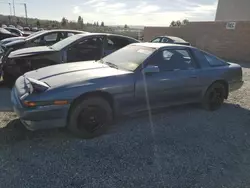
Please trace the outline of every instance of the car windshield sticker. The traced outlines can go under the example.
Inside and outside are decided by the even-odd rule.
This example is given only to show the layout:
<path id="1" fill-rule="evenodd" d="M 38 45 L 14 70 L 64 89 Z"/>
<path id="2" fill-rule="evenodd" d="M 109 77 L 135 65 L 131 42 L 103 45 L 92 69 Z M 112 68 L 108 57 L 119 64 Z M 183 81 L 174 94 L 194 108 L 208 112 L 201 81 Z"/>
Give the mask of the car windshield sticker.
<path id="1" fill-rule="evenodd" d="M 164 51 L 163 52 L 163 56 L 164 60 L 170 60 L 173 54 L 173 53 L 170 52 L 166 50 Z"/>
<path id="2" fill-rule="evenodd" d="M 128 65 L 129 69 L 136 69 L 138 66 L 139 65 L 133 62 L 127 62 L 127 67 Z"/>

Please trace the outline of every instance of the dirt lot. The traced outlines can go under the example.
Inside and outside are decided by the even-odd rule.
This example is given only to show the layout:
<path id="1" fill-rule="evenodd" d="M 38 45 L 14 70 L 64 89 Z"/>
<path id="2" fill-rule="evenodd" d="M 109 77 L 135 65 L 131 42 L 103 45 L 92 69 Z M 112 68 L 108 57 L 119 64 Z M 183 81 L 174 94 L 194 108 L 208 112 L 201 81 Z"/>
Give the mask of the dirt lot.
<path id="1" fill-rule="evenodd" d="M 244 76 L 245 84 L 242 89 L 231 94 L 229 100 L 218 112 L 207 112 L 195 106 L 182 106 L 168 109 L 153 115 L 153 120 L 151 124 L 147 115 L 142 115 L 132 118 L 126 118 L 117 123 L 115 127 L 106 135 L 92 140 L 81 140 L 73 137 L 64 130 L 41 131 L 33 133 L 23 129 L 20 123 L 12 113 L 1 113 L 0 126 L 5 128 L 0 129 L 0 188 L 22 187 L 26 188 L 83 187 L 160 187 L 174 187 L 178 188 L 195 187 L 203 188 L 220 187 L 234 188 L 239 187 L 249 187 L 250 181 L 250 69 L 244 67 Z M 0 95 L 1 109 L 8 109 L 8 90 L 2 88 Z"/>

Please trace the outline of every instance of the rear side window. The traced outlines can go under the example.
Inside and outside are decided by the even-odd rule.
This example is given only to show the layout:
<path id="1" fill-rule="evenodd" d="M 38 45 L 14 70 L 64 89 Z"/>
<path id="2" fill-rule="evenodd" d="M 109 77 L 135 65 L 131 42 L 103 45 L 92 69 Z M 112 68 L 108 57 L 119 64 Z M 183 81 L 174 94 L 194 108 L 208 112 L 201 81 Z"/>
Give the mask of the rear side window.
<path id="1" fill-rule="evenodd" d="M 162 41 L 164 43 L 168 43 L 169 41 L 169 39 L 165 38 L 163 38 Z"/>
<path id="2" fill-rule="evenodd" d="M 214 56 L 204 52 L 204 55 L 206 59 L 210 66 L 214 67 L 219 66 L 224 66 L 228 64 L 224 61 Z"/>
<path id="3" fill-rule="evenodd" d="M 110 50 L 117 50 L 126 46 L 129 44 L 133 43 L 128 39 L 120 37 L 108 37 L 107 42 L 107 48 L 105 49 Z"/>
<path id="4" fill-rule="evenodd" d="M 161 40 L 161 38 L 156 38 L 157 39 L 153 39 L 151 42 L 155 43 L 159 43 Z"/>
<path id="5" fill-rule="evenodd" d="M 176 50 L 172 49 L 168 49 L 168 50 L 159 51 L 158 53 L 154 55 L 153 59 L 151 59 L 149 64 L 158 66 L 161 72 L 167 71 L 182 70 L 191 70 L 196 68 L 196 65 L 190 55 L 188 51 L 184 49 Z"/>
<path id="6" fill-rule="evenodd" d="M 67 37 L 69 37 L 75 35 L 74 33 L 67 33 Z"/>
<path id="7" fill-rule="evenodd" d="M 44 40 L 47 42 L 55 42 L 57 40 L 58 34 L 59 33 L 52 33 L 44 36 Z"/>

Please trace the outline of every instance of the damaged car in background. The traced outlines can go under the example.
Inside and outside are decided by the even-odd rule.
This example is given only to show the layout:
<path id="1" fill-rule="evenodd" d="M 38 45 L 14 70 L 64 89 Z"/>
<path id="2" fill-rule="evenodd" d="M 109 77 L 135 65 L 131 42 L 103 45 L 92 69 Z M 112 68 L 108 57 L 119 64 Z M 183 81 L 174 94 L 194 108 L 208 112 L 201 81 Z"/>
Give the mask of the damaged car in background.
<path id="1" fill-rule="evenodd" d="M 8 43 L 19 40 L 27 40 L 32 37 L 36 35 L 43 33 L 41 32 L 46 32 L 44 31 L 38 31 L 40 32 L 35 32 L 27 36 L 23 36 L 13 37 L 7 38 L 0 41 L 0 46 L 3 46 L 7 44 Z"/>
<path id="2" fill-rule="evenodd" d="M 66 38 L 75 34 L 85 33 L 87 32 L 75 30 L 69 30 L 57 29 L 59 30 L 54 30 L 42 31 L 34 33 L 27 37 L 12 37 L 9 39 L 3 40 L 0 42 L 0 46 L 4 51 L 3 55 L 8 51 L 13 51 L 19 49 L 30 47 L 41 46 L 47 46 L 52 45 Z"/>
<path id="3" fill-rule="evenodd" d="M 4 28 L 0 28 L 0 40 L 1 40 L 12 37 L 17 37 L 17 35 L 10 32 Z"/>
<path id="4" fill-rule="evenodd" d="M 128 37 L 119 35 L 102 33 L 104 34 L 86 33 L 88 34 L 83 34 L 75 35 L 63 40 L 51 46 L 47 46 L 27 48 L 14 51 L 4 57 L 1 67 L 3 79 L 5 83 L 12 85 L 18 77 L 29 71 L 37 69 L 43 67 L 52 65 L 65 63 L 72 62 L 92 60 L 97 60 L 129 44 L 139 42 L 138 40 Z"/>
<path id="5" fill-rule="evenodd" d="M 30 130 L 34 130 L 58 127 L 66 127 L 75 134 L 83 138 L 92 138 L 104 133 L 110 125 L 113 119 L 122 114 L 127 114 L 158 108 L 185 103 L 200 103 L 204 109 L 213 111 L 219 109 L 231 91 L 239 89 L 243 85 L 242 76 L 242 69 L 240 65 L 224 61 L 210 54 L 193 47 L 181 45 L 177 45 L 162 43 L 135 43 L 127 46 L 105 57 L 98 61 L 89 61 L 50 66 L 29 72 L 18 78 L 12 90 L 11 98 L 14 109 L 25 126 Z"/>

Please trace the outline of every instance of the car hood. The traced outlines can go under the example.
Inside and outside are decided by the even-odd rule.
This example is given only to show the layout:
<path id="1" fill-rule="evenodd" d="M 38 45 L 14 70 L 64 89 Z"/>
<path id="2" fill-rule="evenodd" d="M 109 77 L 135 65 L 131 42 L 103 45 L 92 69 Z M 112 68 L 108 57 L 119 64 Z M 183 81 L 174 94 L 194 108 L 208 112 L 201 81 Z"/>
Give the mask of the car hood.
<path id="1" fill-rule="evenodd" d="M 11 52 L 9 56 L 7 57 L 12 58 L 14 58 L 35 55 L 42 54 L 50 52 L 54 52 L 55 50 L 49 47 L 45 46 L 41 46 L 39 47 L 35 47 L 25 48 Z"/>
<path id="2" fill-rule="evenodd" d="M 92 61 L 84 61 L 86 62 L 81 62 L 62 64 L 47 67 L 39 69 L 35 71 L 29 72 L 25 74 L 25 77 L 36 79 L 46 83 L 52 87 L 56 87 L 67 86 L 72 87 L 77 85 L 77 86 L 89 83 L 93 83 L 97 80 L 94 79 L 103 78 L 101 79 L 110 77 L 128 74 L 132 74 L 134 72 L 129 71 L 121 70 L 113 68 L 110 67 L 105 64 L 102 64 L 98 62 Z"/>
<path id="3" fill-rule="evenodd" d="M 25 39 L 27 37 L 9 37 L 11 38 L 7 38 L 2 40 L 1 41 L 0 43 L 3 44 L 7 44 L 7 43 L 19 40 Z"/>

